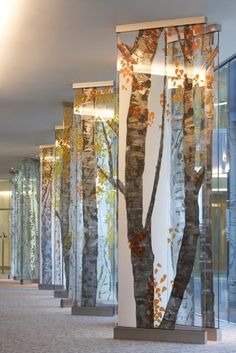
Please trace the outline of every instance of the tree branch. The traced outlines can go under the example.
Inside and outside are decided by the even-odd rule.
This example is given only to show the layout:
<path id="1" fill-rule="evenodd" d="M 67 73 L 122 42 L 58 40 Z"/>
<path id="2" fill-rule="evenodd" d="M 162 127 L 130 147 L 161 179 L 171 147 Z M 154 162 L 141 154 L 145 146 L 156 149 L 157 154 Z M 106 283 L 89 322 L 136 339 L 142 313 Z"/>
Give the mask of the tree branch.
<path id="1" fill-rule="evenodd" d="M 108 138 L 105 126 L 103 122 L 101 122 L 104 136 L 107 148 L 108 154 L 109 173 L 109 175 L 98 165 L 97 167 L 100 173 L 110 182 L 113 187 L 117 189 L 124 195 L 125 195 L 125 188 L 124 184 L 119 180 L 120 179 L 114 178 L 113 167 L 113 158 L 112 154 L 111 145 Z"/>
<path id="2" fill-rule="evenodd" d="M 155 201 L 158 183 L 159 183 L 160 172 L 162 160 L 164 145 L 164 132 L 165 122 L 166 106 L 166 102 L 167 80 L 166 68 L 167 62 L 167 36 L 165 31 L 165 73 L 163 83 L 163 102 L 162 115 L 161 134 L 159 150 L 158 158 L 156 168 L 154 180 L 151 197 L 145 223 L 145 231 L 147 231 L 151 226 L 151 220 L 153 212 Z"/>
<path id="3" fill-rule="evenodd" d="M 203 65 L 201 69 L 208 70 L 211 65 L 213 64 L 215 58 L 219 51 L 218 47 L 216 47 L 211 53 L 205 64 L 205 66 Z"/>
<path id="4" fill-rule="evenodd" d="M 126 61 L 131 63 L 132 64 L 137 64 L 137 61 L 133 58 L 131 49 L 121 41 L 118 44 L 118 49 L 120 52 L 122 56 Z"/>
<path id="5" fill-rule="evenodd" d="M 181 36 L 179 30 L 179 29 L 180 28 L 176 27 L 175 28 L 177 35 L 178 39 L 181 49 L 183 55 L 186 60 L 191 64 L 191 60 L 186 56 L 185 51 L 185 47 L 182 42 Z"/>
<path id="6" fill-rule="evenodd" d="M 107 119 L 106 122 L 106 123 L 115 134 L 118 135 L 118 127 L 119 127 L 117 122 L 113 121 L 112 122 Z"/>
<path id="7" fill-rule="evenodd" d="M 110 174 L 110 178 L 113 178 L 113 158 L 111 149 L 111 145 L 108 138 L 105 126 L 103 122 L 101 123 L 105 140 L 107 148 L 108 154 L 108 161 Z"/>
<path id="8" fill-rule="evenodd" d="M 58 218 L 60 221 L 61 224 L 62 222 L 62 218 L 59 213 L 58 210 L 55 210 L 55 214 Z"/>
<path id="9" fill-rule="evenodd" d="M 45 193 L 41 196 L 43 196 L 42 203 L 42 209 L 43 209 L 47 201 L 48 197 L 50 193 L 51 183 L 52 185 L 52 179 L 53 167 L 50 167 L 50 172 L 48 174 L 50 175 L 48 179 L 48 183 L 47 184 Z"/>
<path id="10" fill-rule="evenodd" d="M 200 189 L 203 182 L 203 181 L 205 174 L 205 168 L 203 167 L 201 167 L 199 171 L 194 173 L 194 174 L 193 178 L 195 187 L 197 188 L 197 192 L 199 192 L 199 188 Z"/>
<path id="11" fill-rule="evenodd" d="M 113 187 L 117 189 L 125 196 L 125 187 L 123 183 L 118 179 L 113 178 L 115 177 L 110 177 L 99 165 L 97 167 L 99 171 L 110 183 Z"/>

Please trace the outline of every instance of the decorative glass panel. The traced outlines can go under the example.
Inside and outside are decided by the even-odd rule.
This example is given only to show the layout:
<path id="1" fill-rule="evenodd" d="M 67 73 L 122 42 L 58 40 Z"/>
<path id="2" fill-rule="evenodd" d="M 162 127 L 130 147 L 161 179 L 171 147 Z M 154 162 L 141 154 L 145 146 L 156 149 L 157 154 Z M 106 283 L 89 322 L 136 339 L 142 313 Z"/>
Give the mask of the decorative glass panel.
<path id="1" fill-rule="evenodd" d="M 116 218 L 117 208 L 116 203 L 117 143 L 118 125 L 114 115 L 115 95 L 113 87 L 75 88 L 74 112 L 73 125 L 71 135 L 71 158 L 72 162 L 71 175 L 71 227 L 73 238 L 73 244 L 75 267 L 73 291 L 74 302 L 86 307 L 92 307 L 104 304 L 114 304 L 115 267 L 114 252 L 116 237 Z"/>
<path id="2" fill-rule="evenodd" d="M 39 161 L 30 159 L 27 159 L 23 161 L 19 172 L 17 172 L 13 180 L 12 203 L 12 225 L 11 229 L 12 245 L 12 276 L 17 279 L 25 280 L 38 280 L 39 268 Z"/>
<path id="3" fill-rule="evenodd" d="M 219 247 L 212 228 L 212 154 L 215 92 L 213 71 L 218 55 L 218 36 L 205 25 L 188 25 L 172 27 L 148 29 L 126 33 L 119 33 L 118 38 L 119 112 L 120 117 L 119 128 L 119 306 L 118 325 L 148 328 L 174 329 L 179 324 L 194 326 L 217 327 L 218 309 L 214 302 L 218 280 L 218 272 L 213 266 L 213 251 Z"/>
<path id="4" fill-rule="evenodd" d="M 55 162 L 54 157 L 54 146 L 45 147 L 41 147 L 40 153 L 41 169 L 41 198 L 40 202 L 41 210 L 40 227 L 41 225 L 40 238 L 40 285 L 48 285 L 50 286 L 54 284 L 54 261 L 52 249 L 53 249 L 54 231 L 53 227 L 54 225 L 53 198 L 52 192 L 54 167 Z"/>
<path id="5" fill-rule="evenodd" d="M 55 269 L 54 274 L 54 283 L 60 285 L 64 286 L 64 269 L 62 249 L 62 242 L 61 221 L 62 223 L 61 214 L 62 198 L 61 191 L 62 181 L 63 159 L 64 128 L 62 127 L 55 127 L 55 163 L 53 179 L 53 183 L 52 188 L 53 186 L 52 194 L 54 197 L 54 203 L 53 208 L 55 212 L 54 227 L 54 265 Z"/>

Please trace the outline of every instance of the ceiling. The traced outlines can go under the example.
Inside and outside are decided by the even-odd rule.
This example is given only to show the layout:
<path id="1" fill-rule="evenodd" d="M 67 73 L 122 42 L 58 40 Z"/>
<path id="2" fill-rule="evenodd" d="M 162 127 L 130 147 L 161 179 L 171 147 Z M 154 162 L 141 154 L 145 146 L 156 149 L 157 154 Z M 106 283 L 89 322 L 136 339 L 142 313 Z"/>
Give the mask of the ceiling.
<path id="1" fill-rule="evenodd" d="M 72 100 L 72 83 L 116 79 L 116 42 L 115 25 L 120 24 L 151 21 L 162 19 L 206 15 L 211 23 L 216 22 L 222 24 L 223 28 L 221 39 L 221 61 L 236 52 L 236 42 L 228 40 L 235 31 L 236 13 L 236 0 L 228 0 L 107 0 L 0 0 L 0 151 L 0 180 L 9 178 L 8 170 L 12 167 L 18 168 L 21 158 L 38 155 L 39 144 L 50 144 L 54 142 L 54 125 L 62 124 L 63 114 L 61 102 Z"/>

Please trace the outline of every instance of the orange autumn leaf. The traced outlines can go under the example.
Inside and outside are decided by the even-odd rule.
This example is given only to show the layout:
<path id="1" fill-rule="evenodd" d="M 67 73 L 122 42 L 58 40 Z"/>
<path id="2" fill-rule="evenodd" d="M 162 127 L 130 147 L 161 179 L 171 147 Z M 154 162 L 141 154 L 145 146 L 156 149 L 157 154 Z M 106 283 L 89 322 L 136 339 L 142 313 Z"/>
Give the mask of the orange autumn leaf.
<path id="1" fill-rule="evenodd" d="M 175 60 L 174 64 L 177 68 L 180 64 L 181 63 L 177 60 Z"/>
<path id="2" fill-rule="evenodd" d="M 160 281 L 161 283 L 165 281 L 167 277 L 166 274 L 164 274 L 161 279 Z"/>

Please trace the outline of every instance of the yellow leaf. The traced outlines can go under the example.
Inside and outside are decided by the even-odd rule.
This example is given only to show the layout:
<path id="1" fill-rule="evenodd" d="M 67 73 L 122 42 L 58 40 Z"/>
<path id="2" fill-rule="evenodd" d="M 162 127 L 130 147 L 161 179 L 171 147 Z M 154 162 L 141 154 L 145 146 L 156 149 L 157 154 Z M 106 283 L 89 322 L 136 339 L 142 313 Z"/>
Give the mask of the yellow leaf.
<path id="1" fill-rule="evenodd" d="M 164 286 L 162 289 L 162 292 L 165 292 L 167 289 L 168 288 Z"/>

